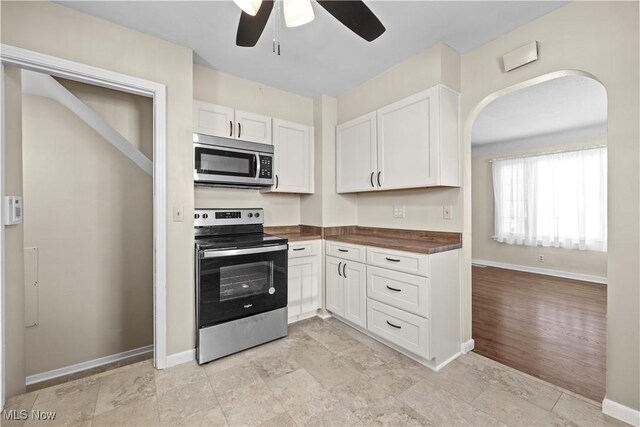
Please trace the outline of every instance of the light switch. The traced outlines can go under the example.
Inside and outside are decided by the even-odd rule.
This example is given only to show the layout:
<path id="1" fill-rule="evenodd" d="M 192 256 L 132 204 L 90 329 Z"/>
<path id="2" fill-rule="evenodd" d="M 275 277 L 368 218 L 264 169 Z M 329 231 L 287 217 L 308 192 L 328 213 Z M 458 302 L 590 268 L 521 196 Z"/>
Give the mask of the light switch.
<path id="1" fill-rule="evenodd" d="M 452 210 L 452 206 L 450 205 L 446 206 L 443 206 L 443 218 L 449 220 L 451 220 L 453 217 Z"/>
<path id="2" fill-rule="evenodd" d="M 184 216 L 183 207 L 181 206 L 179 207 L 174 207 L 173 210 L 173 221 L 176 222 L 183 222 L 184 220 Z"/>

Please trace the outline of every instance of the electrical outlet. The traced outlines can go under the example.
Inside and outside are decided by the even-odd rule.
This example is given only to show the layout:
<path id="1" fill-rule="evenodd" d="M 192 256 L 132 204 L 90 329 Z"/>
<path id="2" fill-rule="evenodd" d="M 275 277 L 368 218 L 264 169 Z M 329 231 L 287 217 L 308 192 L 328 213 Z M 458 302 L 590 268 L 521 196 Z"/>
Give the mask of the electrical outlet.
<path id="1" fill-rule="evenodd" d="M 449 220 L 451 220 L 453 217 L 452 210 L 452 206 L 450 205 L 446 206 L 443 206 L 443 218 Z"/>
<path id="2" fill-rule="evenodd" d="M 405 205 L 397 206 L 394 205 L 393 210 L 393 217 L 396 218 L 404 218 L 405 216 Z"/>
<path id="3" fill-rule="evenodd" d="M 543 263 L 545 262 L 544 257 L 545 259 L 544 255 L 540 255 L 542 254 L 538 255 L 538 262 Z"/>
<path id="4" fill-rule="evenodd" d="M 181 206 L 179 207 L 174 207 L 173 210 L 173 221 L 176 222 L 183 222 L 184 220 L 184 216 L 183 207 Z"/>

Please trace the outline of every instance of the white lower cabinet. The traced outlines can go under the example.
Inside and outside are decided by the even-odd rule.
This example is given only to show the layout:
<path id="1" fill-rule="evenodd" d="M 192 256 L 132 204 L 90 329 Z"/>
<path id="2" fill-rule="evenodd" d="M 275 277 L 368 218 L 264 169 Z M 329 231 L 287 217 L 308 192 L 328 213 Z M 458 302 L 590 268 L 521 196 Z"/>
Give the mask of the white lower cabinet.
<path id="1" fill-rule="evenodd" d="M 358 262 L 327 256 L 325 269 L 326 287 L 326 308 L 333 313 L 349 321 L 358 326 L 366 327 L 366 265 Z"/>
<path id="2" fill-rule="evenodd" d="M 321 261 L 320 252 L 320 240 L 312 241 L 296 242 L 290 243 L 289 254 L 288 279 L 288 315 L 290 323 L 316 314 L 321 305 L 320 294 L 320 275 L 321 269 L 320 265 Z"/>
<path id="3" fill-rule="evenodd" d="M 340 253 L 339 249 L 348 250 L 347 255 L 357 259 L 360 254 L 367 253 L 366 264 L 339 257 L 330 256 L 332 246 L 327 241 L 326 272 L 326 308 L 338 317 L 363 328 L 374 337 L 412 356 L 427 366 L 437 370 L 455 358 L 460 353 L 460 286 L 459 249 L 427 255 L 367 246 L 342 247 L 338 242 L 333 242 L 333 253 Z"/>
<path id="4" fill-rule="evenodd" d="M 370 299 L 367 301 L 368 307 L 368 330 L 377 335 L 413 353 L 426 359 L 430 359 L 429 346 L 429 338 L 430 338 L 427 319 L 381 303 Z"/>

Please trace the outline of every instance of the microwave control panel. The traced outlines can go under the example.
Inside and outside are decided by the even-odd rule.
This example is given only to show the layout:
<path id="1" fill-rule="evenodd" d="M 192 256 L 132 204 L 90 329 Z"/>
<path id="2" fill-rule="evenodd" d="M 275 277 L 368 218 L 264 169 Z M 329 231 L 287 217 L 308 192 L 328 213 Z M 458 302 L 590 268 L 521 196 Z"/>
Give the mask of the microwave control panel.
<path id="1" fill-rule="evenodd" d="M 263 178 L 270 179 L 272 178 L 273 158 L 270 156 L 266 156 L 262 155 L 261 157 L 260 155 L 260 173 L 259 178 Z"/>

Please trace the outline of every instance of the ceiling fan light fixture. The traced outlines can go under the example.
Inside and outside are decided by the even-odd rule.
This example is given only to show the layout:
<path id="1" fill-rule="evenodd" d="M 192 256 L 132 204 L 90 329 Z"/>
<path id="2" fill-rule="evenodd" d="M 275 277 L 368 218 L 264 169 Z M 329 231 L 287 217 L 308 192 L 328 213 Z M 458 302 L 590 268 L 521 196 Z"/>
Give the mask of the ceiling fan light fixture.
<path id="1" fill-rule="evenodd" d="M 255 16 L 260 8 L 261 4 L 262 4 L 262 0 L 233 0 L 236 5 L 246 13 L 252 16 Z"/>
<path id="2" fill-rule="evenodd" d="M 284 17 L 286 26 L 289 27 L 295 27 L 303 25 L 310 22 L 315 18 L 311 2 L 311 0 L 283 0 Z"/>

